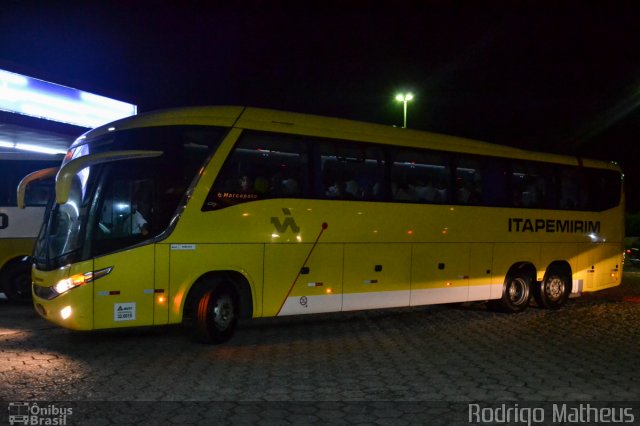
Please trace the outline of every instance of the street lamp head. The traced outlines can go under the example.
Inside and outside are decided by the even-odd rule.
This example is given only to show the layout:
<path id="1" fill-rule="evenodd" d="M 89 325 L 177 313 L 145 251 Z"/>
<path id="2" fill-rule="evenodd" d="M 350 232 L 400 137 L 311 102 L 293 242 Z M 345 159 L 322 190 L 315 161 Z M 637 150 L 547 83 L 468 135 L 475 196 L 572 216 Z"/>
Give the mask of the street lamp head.
<path id="1" fill-rule="evenodd" d="M 395 98 L 398 101 L 403 102 L 407 102 L 412 100 L 413 98 L 413 94 L 411 93 L 408 93 L 404 94 L 397 94 Z"/>

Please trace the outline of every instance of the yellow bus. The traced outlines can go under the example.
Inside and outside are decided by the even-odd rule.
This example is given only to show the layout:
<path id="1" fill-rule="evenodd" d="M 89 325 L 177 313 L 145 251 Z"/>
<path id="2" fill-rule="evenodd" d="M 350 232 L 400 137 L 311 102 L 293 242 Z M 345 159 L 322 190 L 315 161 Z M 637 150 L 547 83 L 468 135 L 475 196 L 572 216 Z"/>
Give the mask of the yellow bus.
<path id="1" fill-rule="evenodd" d="M 36 243 L 32 273 L 34 305 L 41 316 L 61 326 L 81 330 L 188 323 L 199 341 L 218 343 L 230 338 L 239 319 L 485 300 L 510 313 L 524 310 L 533 298 L 541 308 L 559 308 L 573 295 L 619 285 L 622 271 L 624 198 L 621 169 L 612 163 L 533 152 L 466 139 L 361 122 L 247 107 L 198 107 L 141 114 L 87 132 L 72 144 L 56 178 L 56 197 Z"/>
<path id="2" fill-rule="evenodd" d="M 4 293 L 7 299 L 14 301 L 31 301 L 31 262 L 30 258 L 35 240 L 43 220 L 46 204 L 53 195 L 54 191 L 54 179 L 41 179 L 29 186 L 24 198 L 26 208 L 20 210 L 17 205 L 16 194 L 16 188 L 21 179 L 26 175 L 39 169 L 59 166 L 63 156 L 31 153 L 19 153 L 1 152 L 0 157 L 0 292 Z"/>

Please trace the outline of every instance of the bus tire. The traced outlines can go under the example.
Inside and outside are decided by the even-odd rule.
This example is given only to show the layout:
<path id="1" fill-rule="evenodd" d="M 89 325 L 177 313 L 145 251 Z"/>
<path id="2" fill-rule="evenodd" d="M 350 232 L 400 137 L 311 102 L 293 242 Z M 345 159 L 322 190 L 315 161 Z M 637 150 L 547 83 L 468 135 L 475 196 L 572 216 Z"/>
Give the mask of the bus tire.
<path id="1" fill-rule="evenodd" d="M 5 294 L 8 300 L 16 302 L 30 302 L 32 298 L 31 264 L 27 262 L 19 261 L 8 265 L 2 272 L 0 280 L 3 284 L 2 290 Z"/>
<path id="2" fill-rule="evenodd" d="M 539 283 L 535 288 L 533 293 L 537 304 L 541 307 L 549 309 L 557 309 L 565 304 L 571 292 L 571 282 L 567 275 L 555 270 L 551 270 L 545 276 L 542 282 Z"/>
<path id="3" fill-rule="evenodd" d="M 219 344 L 228 341 L 234 333 L 238 320 L 238 306 L 236 294 L 231 290 L 230 286 L 221 285 L 214 288 L 210 288 L 205 290 L 197 302 L 194 323 L 195 340 L 202 343 L 215 344 Z"/>
<path id="4" fill-rule="evenodd" d="M 528 307 L 530 298 L 531 280 L 530 276 L 520 272 L 516 272 L 507 276 L 507 277 L 503 286 L 502 297 L 494 302 L 493 306 L 504 312 L 511 313 L 516 313 L 524 311 Z"/>

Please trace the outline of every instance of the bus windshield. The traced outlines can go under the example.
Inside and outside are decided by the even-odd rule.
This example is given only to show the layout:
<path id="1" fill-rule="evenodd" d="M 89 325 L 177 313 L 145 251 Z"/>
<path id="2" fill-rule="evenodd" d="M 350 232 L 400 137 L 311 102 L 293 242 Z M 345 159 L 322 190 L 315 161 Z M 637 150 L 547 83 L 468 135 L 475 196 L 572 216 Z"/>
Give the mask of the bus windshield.
<path id="1" fill-rule="evenodd" d="M 199 175 L 199 171 L 218 146 L 225 132 L 222 128 L 198 126 L 177 126 L 134 129 L 112 132 L 108 136 L 89 139 L 73 146 L 68 161 L 82 156 L 117 150 L 154 150 L 164 152 L 159 157 L 117 161 L 90 166 L 79 171 L 73 179 L 67 202 L 50 206 L 34 250 L 34 260 L 39 269 L 49 270 L 99 255 L 126 248 L 160 236 L 168 229 L 178 211 L 184 204 L 184 197 Z"/>

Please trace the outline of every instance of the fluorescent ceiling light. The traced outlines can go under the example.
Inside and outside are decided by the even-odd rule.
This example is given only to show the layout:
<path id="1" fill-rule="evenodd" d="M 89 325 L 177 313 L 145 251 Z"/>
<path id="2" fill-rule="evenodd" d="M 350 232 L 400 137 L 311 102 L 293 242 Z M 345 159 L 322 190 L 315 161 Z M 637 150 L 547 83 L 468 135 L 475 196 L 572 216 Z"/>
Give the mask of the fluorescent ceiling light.
<path id="1" fill-rule="evenodd" d="M 137 106 L 135 105 L 48 82 L 2 70 L 0 70 L 0 110 L 32 116 L 89 128 L 93 128 L 137 113 Z"/>
<path id="2" fill-rule="evenodd" d="M 66 153 L 66 150 L 55 148 L 46 147 L 38 145 L 27 144 L 23 143 L 16 143 L 5 141 L 0 140 L 0 147 L 20 150 L 48 154 L 62 154 Z"/>
<path id="3" fill-rule="evenodd" d="M 22 150 L 42 153 L 49 154 L 62 154 L 67 151 L 54 148 L 50 148 L 41 146 L 21 143 L 17 143 L 15 147 L 17 149 Z"/>

